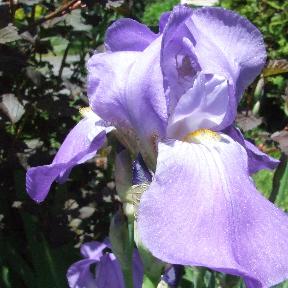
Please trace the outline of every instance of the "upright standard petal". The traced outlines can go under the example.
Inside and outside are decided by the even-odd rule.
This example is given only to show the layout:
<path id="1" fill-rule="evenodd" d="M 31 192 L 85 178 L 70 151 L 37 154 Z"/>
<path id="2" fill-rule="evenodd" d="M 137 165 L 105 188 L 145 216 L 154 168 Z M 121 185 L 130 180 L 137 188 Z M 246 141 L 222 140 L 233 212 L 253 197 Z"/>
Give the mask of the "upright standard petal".
<path id="1" fill-rule="evenodd" d="M 185 21 L 191 17 L 192 11 L 191 9 L 185 6 L 176 6 L 170 14 L 170 16 L 163 32 L 163 36 L 161 48 L 161 57 L 160 62 L 164 80 L 163 82 L 168 109 L 169 114 L 173 111 L 180 97 L 192 86 L 194 77 L 199 70 L 200 72 L 199 66 L 192 51 L 188 49 L 182 40 L 189 37 L 190 33 L 185 24 Z"/>
<path id="2" fill-rule="evenodd" d="M 191 47 L 197 57 L 199 65 L 204 72 L 222 75 L 227 78 L 230 85 L 231 95 L 226 116 L 218 129 L 222 129 L 232 124 L 236 115 L 238 103 L 245 89 L 255 78 L 261 72 L 266 60 L 266 54 L 265 47 L 261 33 L 257 28 L 246 19 L 235 13 L 221 8 L 213 8 L 209 7 L 195 10 L 190 18 L 186 23 L 187 27 L 190 31 L 193 39 Z"/>
<path id="3" fill-rule="evenodd" d="M 53 161 L 50 165 L 39 166 L 28 169 L 26 176 L 26 189 L 30 197 L 37 202 L 42 202 L 46 197 L 52 184 L 55 180 L 61 183 L 66 181 L 72 168 L 77 165 L 85 162 L 94 156 L 99 148 L 103 145 L 106 138 L 105 130 L 110 131 L 110 128 L 105 127 L 98 117 L 89 117 L 82 120 L 72 129 L 63 142 Z"/>
<path id="4" fill-rule="evenodd" d="M 127 108 L 126 97 L 126 87 L 131 68 L 142 52 L 117 52 L 113 53 L 104 53 L 96 54 L 89 59 L 87 67 L 88 69 L 88 94 L 90 105 L 95 112 L 103 119 L 110 122 L 115 126 L 119 126 L 129 128 L 132 126 Z"/>
<path id="5" fill-rule="evenodd" d="M 159 32 L 160 34 L 163 33 L 164 30 L 171 14 L 171 12 L 163 12 L 165 13 L 161 14 L 159 21 Z"/>
<path id="6" fill-rule="evenodd" d="M 139 138 L 143 149 L 140 150 L 145 161 L 149 158 L 153 160 L 148 162 L 156 161 L 157 140 L 165 136 L 167 121 L 167 110 L 163 87 L 163 78 L 160 66 L 160 58 L 161 36 L 160 36 L 150 44 L 141 54 L 132 66 L 128 79 L 126 91 L 126 101 L 131 122 Z"/>
<path id="7" fill-rule="evenodd" d="M 243 91 L 255 78 L 261 72 L 266 60 L 266 54 L 265 47 L 261 33 L 253 24 L 243 17 L 231 11 L 221 8 L 207 7 L 194 10 L 191 18 L 186 23 L 187 27 L 190 31 L 191 35 L 194 39 L 194 50 L 202 70 L 207 73 L 225 74 L 223 76 L 230 76 L 237 89 L 236 95 L 239 100 Z"/>
<path id="8" fill-rule="evenodd" d="M 237 106 L 245 88 L 250 84 L 261 71 L 265 63 L 266 55 L 265 48 L 261 34 L 256 27 L 247 20 L 236 13 L 220 8 L 213 7 L 196 9 L 192 10 L 186 7 L 180 6 L 176 6 L 173 11 L 163 33 L 163 39 L 161 55 L 161 66 L 164 77 L 164 84 L 166 96 L 169 104 L 169 112 L 173 110 L 181 96 L 187 92 L 191 87 L 197 72 L 202 71 L 206 74 L 212 74 L 224 77 L 228 81 L 230 93 L 229 104 L 226 114 L 218 130 L 223 129 L 232 124 L 236 114 Z"/>
<path id="9" fill-rule="evenodd" d="M 105 37 L 105 45 L 108 51 L 114 52 L 119 51 L 143 51 L 157 36 L 157 34 L 153 33 L 148 27 L 132 19 L 124 19 L 126 18 L 115 21 L 107 30 Z"/>
<path id="10" fill-rule="evenodd" d="M 167 130 L 167 137 L 174 139 L 181 139 L 190 132 L 202 128 L 217 130 L 217 127 L 222 123 L 229 105 L 229 89 L 227 80 L 223 77 L 215 75 L 206 75 L 200 72 L 194 82 L 193 87 L 188 90 L 179 100 L 172 114 L 169 118 Z"/>
<path id="11" fill-rule="evenodd" d="M 262 196 L 255 188 L 248 174 L 247 155 L 243 147 L 229 137 L 222 134 L 220 141 L 212 140 L 204 144 L 188 143 L 177 141 L 159 144 L 159 155 L 155 178 L 150 187 L 142 196 L 138 213 L 138 228 L 143 242 L 154 255 L 165 262 L 184 265 L 203 266 L 222 272 L 242 276 L 248 288 L 269 287 L 288 278 L 288 247 L 287 243 L 288 231 L 288 220 L 287 215 Z"/>

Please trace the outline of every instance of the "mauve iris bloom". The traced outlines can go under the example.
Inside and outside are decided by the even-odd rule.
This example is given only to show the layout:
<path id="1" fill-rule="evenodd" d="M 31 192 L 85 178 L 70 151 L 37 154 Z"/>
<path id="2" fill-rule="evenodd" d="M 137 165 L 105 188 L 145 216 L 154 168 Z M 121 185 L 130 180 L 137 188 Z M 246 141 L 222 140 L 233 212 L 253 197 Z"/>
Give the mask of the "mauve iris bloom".
<path id="1" fill-rule="evenodd" d="M 124 280 L 120 265 L 114 254 L 110 252 L 105 252 L 105 249 L 111 248 L 109 243 L 105 242 L 101 243 L 101 242 L 94 241 L 86 243 L 81 246 L 81 254 L 85 259 L 79 261 L 70 266 L 67 273 L 67 277 L 70 288 L 119 288 L 125 288 Z M 142 288 L 143 272 L 143 268 L 141 260 L 137 250 L 135 250 L 133 257 L 133 282 L 135 288 Z M 95 265 L 93 274 L 91 265 Z"/>
<path id="2" fill-rule="evenodd" d="M 93 55 L 88 63 L 88 95 L 92 111 L 84 111 L 84 119 L 77 124 L 67 136 L 51 164 L 30 168 L 26 177 L 26 189 L 31 198 L 38 202 L 44 201 L 53 182 L 62 183 L 66 181 L 72 168 L 92 158 L 105 142 L 106 134 L 112 130 L 113 124 L 117 129 L 116 133 L 123 144 L 135 153 L 140 151 L 149 166 L 155 168 L 158 140 L 167 137 L 182 137 L 188 131 L 202 127 L 218 130 L 224 129 L 229 130 L 228 134 L 246 148 L 249 158 L 249 171 L 253 173 L 264 168 L 274 169 L 278 162 L 261 152 L 252 144 L 245 145 L 243 135 L 232 126 L 238 102 L 242 92 L 260 71 L 265 60 L 265 51 L 259 31 L 246 20 L 235 14 L 222 9 L 211 8 L 194 10 L 194 14 L 207 15 L 208 23 L 188 23 L 193 10 L 179 5 L 173 12 L 162 14 L 159 25 L 159 33 L 155 34 L 145 26 L 131 19 L 122 19 L 116 22 L 107 30 L 105 44 L 107 52 Z M 223 28 L 222 36 L 208 28 Z M 230 47 L 235 41 L 239 42 L 237 47 Z M 206 93 L 210 95 L 208 100 L 202 95 Z M 175 110 L 175 106 L 182 94 L 181 100 Z M 231 17 L 231 29 L 227 23 Z M 224 43 L 230 44 L 222 50 Z M 198 90 L 202 91 L 194 97 Z M 205 85 L 207 91 L 202 90 Z M 174 109 L 177 113 L 172 113 Z"/>
<path id="3" fill-rule="evenodd" d="M 33 198 L 43 200 L 52 182 L 65 179 L 73 166 L 84 162 L 103 144 L 108 125 L 115 127 L 120 140 L 135 153 L 140 151 L 148 167 L 156 170 L 150 186 L 143 194 L 140 201 L 137 226 L 142 240 L 153 255 L 166 262 L 176 264 L 202 266 L 243 277 L 247 287 L 269 287 L 288 278 L 288 246 L 286 242 L 288 235 L 288 219 L 286 215 L 263 197 L 256 189 L 249 175 L 263 168 L 275 168 L 278 162 L 263 153 L 243 138 L 242 134 L 233 125 L 239 101 L 245 89 L 261 71 L 267 57 L 261 33 L 248 21 L 235 13 L 219 8 L 190 9 L 184 6 L 178 6 L 170 13 L 165 13 L 160 20 L 158 34 L 154 34 L 145 26 L 133 20 L 123 19 L 116 22 L 107 30 L 105 42 L 107 52 L 93 55 L 88 63 L 88 94 L 91 108 L 102 120 L 93 123 L 94 139 L 82 142 L 86 137 L 76 126 L 67 137 L 51 165 L 33 168 L 27 172 L 27 190 Z M 72 154 L 66 153 L 65 143 L 73 143 Z M 83 135 L 77 139 L 71 136 L 78 134 Z"/>

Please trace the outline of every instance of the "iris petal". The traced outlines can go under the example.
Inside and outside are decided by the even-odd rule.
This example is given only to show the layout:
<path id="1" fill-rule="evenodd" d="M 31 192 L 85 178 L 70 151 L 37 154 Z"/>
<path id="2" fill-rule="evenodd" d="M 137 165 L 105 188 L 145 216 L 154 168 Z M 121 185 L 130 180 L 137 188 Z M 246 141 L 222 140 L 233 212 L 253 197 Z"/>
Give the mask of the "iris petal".
<path id="1" fill-rule="evenodd" d="M 89 59 L 87 69 L 88 67 L 88 94 L 90 105 L 95 112 L 103 119 L 110 122 L 115 125 L 115 124 L 129 128 L 131 128 L 131 122 L 127 111 L 126 92 L 127 79 L 134 63 L 141 53 L 139 52 L 130 52 L 101 53 L 96 54 Z"/>
<path id="2" fill-rule="evenodd" d="M 224 73 L 224 76 L 231 76 L 237 88 L 237 94 L 238 100 L 244 90 L 254 79 L 261 71 L 265 63 L 266 57 L 265 47 L 262 36 L 259 30 L 245 18 L 231 11 L 226 10 L 222 8 L 207 8 L 198 9 L 193 12 L 192 16 L 186 23 L 187 26 L 195 40 L 195 52 L 202 70 L 206 72 L 220 74 Z"/>
<path id="3" fill-rule="evenodd" d="M 141 55 L 133 65 L 128 78 L 126 93 L 126 101 L 131 121 L 135 129 L 143 147 L 145 147 L 145 151 L 140 151 L 145 160 L 147 154 L 154 160 L 156 153 L 155 143 L 157 139 L 163 137 L 166 132 L 167 119 L 166 102 L 162 83 L 163 79 L 160 66 L 160 58 L 161 36 L 160 36 L 155 40 L 143 51 Z"/>
<path id="4" fill-rule="evenodd" d="M 167 136 L 174 139 L 181 139 L 190 132 L 204 127 L 208 129 L 216 129 L 218 125 L 222 122 L 228 109 L 229 95 L 229 90 L 227 80 L 223 77 L 215 75 L 206 75 L 200 72 L 195 80 L 192 88 L 191 88 L 181 97 L 176 106 L 174 112 L 169 119 Z"/>
<path id="5" fill-rule="evenodd" d="M 26 175 L 26 190 L 32 199 L 38 202 L 42 202 L 46 197 L 53 182 L 56 180 L 61 183 L 66 181 L 72 168 L 77 165 L 85 162 L 94 156 L 99 148 L 103 145 L 106 138 L 106 134 L 105 131 L 109 132 L 112 129 L 103 126 L 101 120 L 98 127 L 95 122 L 95 118 L 85 118 L 78 123 L 70 132 L 65 139 L 51 164 L 29 168 Z"/>
<path id="6" fill-rule="evenodd" d="M 158 36 L 151 31 L 148 27 L 134 20 L 130 19 L 120 19 L 112 24 L 107 30 L 105 37 L 105 45 L 108 50 L 113 52 L 118 51 L 142 51 Z"/>
<path id="7" fill-rule="evenodd" d="M 72 265 L 70 267 L 68 271 L 66 276 L 67 276 L 68 283 L 70 288 L 95 288 L 95 279 L 92 274 L 90 270 L 91 265 L 96 263 L 98 261 L 90 259 L 89 259 L 86 259 L 79 261 Z"/>
<path id="8" fill-rule="evenodd" d="M 196 9 L 193 10 L 183 6 L 177 6 L 173 10 L 163 33 L 163 39 L 161 55 L 161 66 L 164 77 L 164 87 L 170 114 L 175 107 L 180 98 L 191 88 L 195 75 L 200 71 L 206 74 L 218 75 L 227 79 L 229 86 L 229 105 L 222 123 L 218 126 L 218 130 L 225 128 L 233 123 L 237 110 L 237 105 L 242 95 L 244 90 L 255 78 L 261 71 L 265 63 L 266 58 L 266 54 L 262 36 L 259 30 L 246 19 L 233 12 L 220 8 L 211 7 Z"/>
<path id="9" fill-rule="evenodd" d="M 279 160 L 276 159 L 261 151 L 254 145 L 250 142 L 246 140 L 245 139 L 239 129 L 234 127 L 235 126 L 231 126 L 227 128 L 223 131 L 223 132 L 227 134 L 234 140 L 241 144 L 246 150 L 248 156 L 249 172 L 251 174 L 255 173 L 262 169 L 268 169 L 272 170 L 276 168 L 279 164 Z"/>
<path id="10" fill-rule="evenodd" d="M 189 143 L 175 141 L 168 143 L 160 143 L 158 161 L 155 178 L 150 187 L 142 196 L 138 213 L 138 228 L 143 242 L 154 255 L 165 262 L 184 265 L 203 266 L 222 272 L 241 276 L 245 279 L 247 287 L 269 287 L 284 280 L 288 275 L 288 248 L 287 244 L 288 230 L 288 218 L 283 212 L 266 199 L 257 191 L 249 177 L 247 155 L 242 146 L 228 137 L 221 134 L 222 140 L 209 145 Z"/>
<path id="11" fill-rule="evenodd" d="M 124 283 L 124 281 L 121 269 L 119 263 L 113 254 L 107 254 L 102 256 L 101 260 L 98 264 L 97 266 L 96 275 L 95 287 L 104 288 L 115 288 L 113 287 L 125 288 Z"/>

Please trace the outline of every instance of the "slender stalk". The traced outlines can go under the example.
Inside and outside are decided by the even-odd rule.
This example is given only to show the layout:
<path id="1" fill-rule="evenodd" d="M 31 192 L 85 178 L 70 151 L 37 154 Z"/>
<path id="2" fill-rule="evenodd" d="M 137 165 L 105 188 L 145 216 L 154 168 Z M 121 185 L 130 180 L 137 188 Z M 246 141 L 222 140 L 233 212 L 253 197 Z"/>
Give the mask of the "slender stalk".
<path id="1" fill-rule="evenodd" d="M 27 27 L 19 31 L 19 33 L 22 33 L 31 29 L 46 22 L 46 21 L 50 20 L 59 16 L 62 16 L 72 11 L 73 10 L 78 8 L 82 6 L 82 5 L 81 1 L 77 0 L 73 0 L 63 5 L 59 8 L 45 16 L 36 21 Z"/>
<path id="2" fill-rule="evenodd" d="M 279 164 L 277 169 L 275 172 L 273 179 L 273 186 L 272 191 L 270 195 L 269 200 L 274 203 L 275 202 L 278 195 L 282 195 L 283 194 L 285 185 L 281 183 L 281 181 L 285 181 L 288 176 L 284 177 L 286 173 L 287 175 L 288 173 L 288 158 L 283 152 L 280 159 L 280 164 Z"/>
<path id="3" fill-rule="evenodd" d="M 69 48 L 70 50 L 71 44 L 70 40 L 69 38 L 69 43 L 68 43 L 66 48 L 65 49 L 61 63 L 60 69 L 59 70 L 58 77 L 61 78 L 62 76 L 63 70 L 65 66 L 65 64 L 68 54 Z"/>
<path id="4" fill-rule="evenodd" d="M 125 284 L 125 287 L 129 288 L 133 288 L 133 261 L 134 241 L 134 224 L 131 220 L 131 222 L 128 222 L 128 230 L 129 242 L 128 242 L 126 254 L 128 258 L 128 261 L 129 265 L 123 268 L 123 272 Z"/>

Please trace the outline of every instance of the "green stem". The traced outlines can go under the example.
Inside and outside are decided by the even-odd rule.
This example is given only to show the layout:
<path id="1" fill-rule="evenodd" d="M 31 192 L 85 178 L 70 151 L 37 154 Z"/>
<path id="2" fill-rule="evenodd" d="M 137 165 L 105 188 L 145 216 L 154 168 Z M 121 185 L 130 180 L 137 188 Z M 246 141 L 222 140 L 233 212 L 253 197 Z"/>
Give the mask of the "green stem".
<path id="1" fill-rule="evenodd" d="M 126 254 L 128 258 L 128 265 L 123 268 L 123 272 L 125 284 L 126 284 L 125 287 L 129 288 L 133 288 L 133 261 L 134 241 L 134 223 L 132 222 L 128 222 L 128 239 L 129 237 Z"/>
<path id="2" fill-rule="evenodd" d="M 273 188 L 269 198 L 270 201 L 274 203 L 276 200 L 276 198 L 283 195 L 285 187 L 286 187 L 287 183 L 283 183 L 287 181 L 288 177 L 288 162 L 287 158 L 288 158 L 283 152 L 280 159 L 280 164 L 279 164 L 277 169 L 275 172 L 273 179 Z"/>

